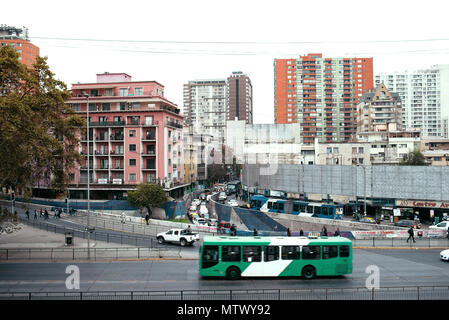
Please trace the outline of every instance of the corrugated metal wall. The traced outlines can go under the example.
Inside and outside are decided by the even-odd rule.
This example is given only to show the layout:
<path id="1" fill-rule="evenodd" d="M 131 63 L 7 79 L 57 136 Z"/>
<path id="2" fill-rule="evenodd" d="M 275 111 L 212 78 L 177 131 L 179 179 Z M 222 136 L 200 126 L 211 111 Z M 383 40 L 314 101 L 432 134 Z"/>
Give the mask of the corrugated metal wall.
<path id="1" fill-rule="evenodd" d="M 364 197 L 363 196 L 378 198 L 409 199 L 444 201 L 449 200 L 449 167 L 425 166 L 348 166 L 326 165 L 292 165 L 288 164 L 267 166 L 256 164 L 243 165 L 242 178 L 242 184 L 249 186 L 254 186 L 260 189 L 282 190 L 286 192 L 326 194 Z"/>

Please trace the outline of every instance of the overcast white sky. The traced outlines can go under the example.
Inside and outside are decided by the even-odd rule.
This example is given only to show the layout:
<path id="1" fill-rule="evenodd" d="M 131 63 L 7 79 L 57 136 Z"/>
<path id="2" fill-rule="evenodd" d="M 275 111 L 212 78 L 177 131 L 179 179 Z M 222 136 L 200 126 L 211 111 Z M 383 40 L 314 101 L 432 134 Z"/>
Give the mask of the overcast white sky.
<path id="1" fill-rule="evenodd" d="M 272 123 L 274 110 L 274 80 L 273 63 L 275 58 L 290 58 L 309 53 L 323 53 L 323 57 L 374 57 L 374 73 L 422 69 L 438 64 L 449 64 L 449 27 L 447 15 L 449 5 L 444 1 L 433 0 L 421 1 L 378 0 L 374 1 L 346 1 L 342 0 L 300 1 L 201 0 L 125 1 L 91 1 L 80 0 L 74 1 L 24 0 L 19 2 L 3 2 L 0 7 L 0 24 L 28 28 L 31 41 L 40 48 L 41 56 L 47 56 L 50 67 L 58 79 L 67 83 L 69 90 L 73 83 L 96 82 L 96 73 L 111 72 L 125 72 L 132 76 L 134 81 L 156 80 L 165 86 L 165 97 L 178 105 L 182 109 L 183 84 L 196 79 L 225 78 L 234 71 L 242 71 L 251 78 L 254 94 L 254 123 Z M 441 39 L 430 41 L 395 41 L 400 40 L 424 40 Z M 102 41 L 74 40 L 70 39 L 88 39 Z"/>

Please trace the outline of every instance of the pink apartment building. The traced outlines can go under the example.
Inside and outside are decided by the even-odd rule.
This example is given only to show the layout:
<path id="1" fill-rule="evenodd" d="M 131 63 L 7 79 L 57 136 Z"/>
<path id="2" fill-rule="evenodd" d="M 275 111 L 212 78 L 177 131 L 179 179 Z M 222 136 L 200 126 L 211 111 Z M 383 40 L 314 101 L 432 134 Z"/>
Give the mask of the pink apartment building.
<path id="1" fill-rule="evenodd" d="M 87 102 L 89 107 L 89 144 L 87 138 L 87 134 L 81 137 L 79 152 L 87 158 L 87 149 L 89 145 L 91 199 L 126 199 L 126 192 L 145 182 L 159 182 L 172 197 L 182 196 L 184 188 L 184 158 L 182 129 L 183 118 L 178 107 L 164 97 L 164 86 L 155 81 L 132 81 L 131 76 L 124 73 L 97 74 L 97 83 L 72 84 L 72 98 L 67 101 L 71 108 L 83 117 L 87 117 Z M 70 190 L 71 198 L 87 198 L 87 163 L 85 159 L 70 175 Z"/>

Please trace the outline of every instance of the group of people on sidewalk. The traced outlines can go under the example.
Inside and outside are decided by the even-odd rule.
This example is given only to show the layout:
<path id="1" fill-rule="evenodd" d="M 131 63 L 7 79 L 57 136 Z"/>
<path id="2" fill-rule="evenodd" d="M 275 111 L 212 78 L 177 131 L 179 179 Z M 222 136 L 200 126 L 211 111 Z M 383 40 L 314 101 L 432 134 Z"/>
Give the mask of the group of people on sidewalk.
<path id="1" fill-rule="evenodd" d="M 44 220 L 48 220 L 49 218 L 49 214 L 46 208 L 43 211 L 42 207 L 39 211 L 36 209 L 34 209 L 34 220 L 36 220 L 39 218 L 44 218 Z M 30 211 L 27 209 L 25 213 L 26 216 L 29 221 L 30 218 Z M 55 213 L 55 218 L 60 218 L 60 216 L 61 212 L 57 213 Z"/>

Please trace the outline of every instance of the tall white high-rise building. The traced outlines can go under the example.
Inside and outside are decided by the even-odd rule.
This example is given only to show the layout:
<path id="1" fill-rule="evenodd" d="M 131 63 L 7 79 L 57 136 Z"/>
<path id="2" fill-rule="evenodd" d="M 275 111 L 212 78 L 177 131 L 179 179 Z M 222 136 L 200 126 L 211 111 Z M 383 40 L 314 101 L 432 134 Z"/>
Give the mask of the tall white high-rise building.
<path id="1" fill-rule="evenodd" d="M 408 72 L 381 73 L 375 76 L 375 86 L 383 82 L 388 89 L 399 94 L 402 102 L 402 120 L 403 128 L 420 128 L 423 137 L 437 137 L 448 138 L 449 102 L 449 65 L 437 65 L 427 69 Z"/>
<path id="2" fill-rule="evenodd" d="M 225 135 L 225 131 L 227 116 L 227 107 L 226 103 L 227 87 L 227 83 L 226 79 L 209 79 L 205 80 L 199 80 L 189 81 L 188 84 L 184 84 L 184 111 L 186 125 L 193 127 L 193 132 L 198 133 L 211 135 L 223 139 Z"/>

